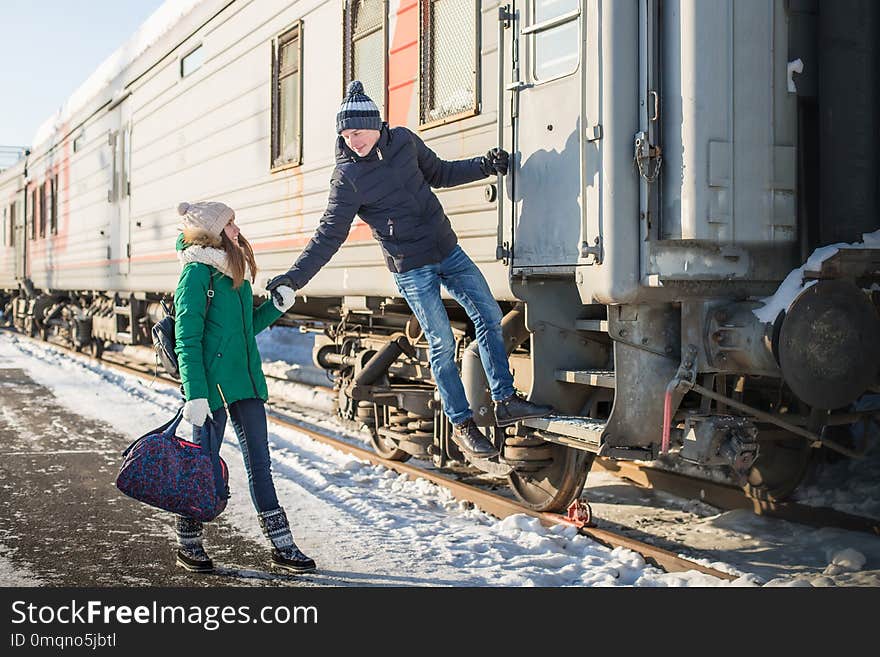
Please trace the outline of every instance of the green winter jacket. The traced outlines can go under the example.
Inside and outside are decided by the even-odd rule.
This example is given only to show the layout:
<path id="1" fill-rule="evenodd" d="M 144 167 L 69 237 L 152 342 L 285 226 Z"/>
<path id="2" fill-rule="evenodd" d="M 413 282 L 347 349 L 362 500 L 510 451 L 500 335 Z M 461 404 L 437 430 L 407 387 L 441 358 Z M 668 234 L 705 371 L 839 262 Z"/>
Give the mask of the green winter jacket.
<path id="1" fill-rule="evenodd" d="M 255 336 L 284 314 L 276 308 L 270 299 L 255 309 L 251 285 L 247 278 L 236 291 L 232 279 L 211 266 L 200 262 L 189 262 L 183 267 L 174 297 L 176 350 L 186 400 L 207 398 L 211 412 L 223 406 L 223 396 L 227 404 L 250 398 L 268 399 L 268 392 Z M 213 280 L 214 295 L 206 316 L 207 296 L 210 276 Z M 177 244 L 177 251 L 185 250 L 188 245 L 179 237 Z"/>

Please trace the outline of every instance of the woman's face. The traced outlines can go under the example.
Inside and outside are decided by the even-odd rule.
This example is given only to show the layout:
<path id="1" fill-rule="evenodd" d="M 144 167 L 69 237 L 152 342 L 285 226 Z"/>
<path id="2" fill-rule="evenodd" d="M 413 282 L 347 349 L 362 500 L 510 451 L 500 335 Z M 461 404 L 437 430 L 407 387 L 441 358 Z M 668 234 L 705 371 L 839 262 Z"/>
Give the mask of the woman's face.
<path id="1" fill-rule="evenodd" d="M 234 216 L 225 227 L 224 231 L 226 235 L 234 244 L 238 244 L 238 237 L 240 233 L 240 229 L 235 223 L 235 218 Z"/>

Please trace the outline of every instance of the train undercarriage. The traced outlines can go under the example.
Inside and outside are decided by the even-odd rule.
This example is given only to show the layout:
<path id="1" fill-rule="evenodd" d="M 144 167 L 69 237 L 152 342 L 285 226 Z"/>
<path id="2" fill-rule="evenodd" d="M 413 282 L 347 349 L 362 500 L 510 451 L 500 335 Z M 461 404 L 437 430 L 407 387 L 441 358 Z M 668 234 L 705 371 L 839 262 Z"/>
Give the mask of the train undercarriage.
<path id="1" fill-rule="evenodd" d="M 727 298 L 609 306 L 578 303 L 570 280 L 545 280 L 538 286 L 521 283 L 520 302 L 502 302 L 502 330 L 516 387 L 534 401 L 554 405 L 555 414 L 504 428 L 494 426 L 491 400 L 471 322 L 459 305 L 446 303 L 457 346 L 456 357 L 475 420 L 500 451 L 500 458 L 469 463 L 450 437 L 451 430 L 431 375 L 427 342 L 417 321 L 402 299 L 363 297 L 300 300 L 281 321 L 316 333 L 313 361 L 333 374 L 337 414 L 344 422 L 367 432 L 375 452 L 390 460 L 425 459 L 440 467 L 461 463 L 506 480 L 520 500 L 534 510 L 561 511 L 580 495 L 595 455 L 624 460 L 675 460 L 722 471 L 758 500 L 779 501 L 790 495 L 803 480 L 817 451 L 859 459 L 868 448 L 868 425 L 878 417 L 880 385 L 880 249 L 853 249 L 827 261 L 791 305 L 771 322 L 760 321 L 753 312 L 761 303 Z M 40 292 L 27 285 L 0 300 L 5 323 L 30 336 L 58 340 L 98 357 L 109 343 L 150 345 L 150 327 L 164 315 L 161 294 L 115 295 L 98 292 Z"/>

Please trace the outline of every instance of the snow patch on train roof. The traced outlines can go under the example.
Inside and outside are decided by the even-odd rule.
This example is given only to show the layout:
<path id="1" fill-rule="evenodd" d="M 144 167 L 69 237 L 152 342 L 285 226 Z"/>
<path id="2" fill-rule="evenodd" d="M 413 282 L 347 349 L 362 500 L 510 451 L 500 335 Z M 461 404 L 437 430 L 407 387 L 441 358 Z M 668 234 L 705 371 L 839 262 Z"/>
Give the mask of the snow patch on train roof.
<path id="1" fill-rule="evenodd" d="M 204 0 L 166 0 L 140 27 L 132 36 L 106 59 L 99 66 L 71 95 L 58 110 L 37 129 L 31 146 L 39 146 L 53 137 L 73 115 L 87 105 L 89 101 L 97 96 L 137 58 Z"/>

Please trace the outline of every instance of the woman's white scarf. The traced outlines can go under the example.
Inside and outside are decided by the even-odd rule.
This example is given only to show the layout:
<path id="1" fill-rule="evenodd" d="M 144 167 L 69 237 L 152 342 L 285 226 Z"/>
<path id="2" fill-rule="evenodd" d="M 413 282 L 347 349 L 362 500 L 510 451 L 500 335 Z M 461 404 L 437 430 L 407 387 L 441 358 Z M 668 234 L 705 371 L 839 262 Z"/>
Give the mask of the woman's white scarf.
<path id="1" fill-rule="evenodd" d="M 192 244 L 186 248 L 177 252 L 178 258 L 182 267 L 191 262 L 196 262 L 212 266 L 225 275 L 234 279 L 234 277 L 229 267 L 228 255 L 225 250 L 217 248 Z M 252 281 L 248 264 L 245 261 L 245 280 Z"/>

